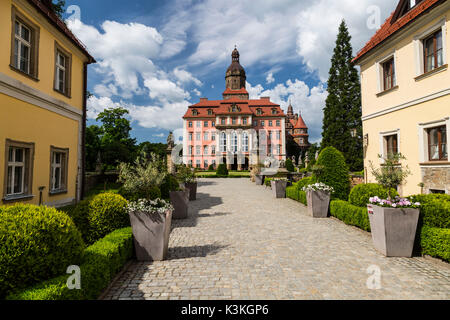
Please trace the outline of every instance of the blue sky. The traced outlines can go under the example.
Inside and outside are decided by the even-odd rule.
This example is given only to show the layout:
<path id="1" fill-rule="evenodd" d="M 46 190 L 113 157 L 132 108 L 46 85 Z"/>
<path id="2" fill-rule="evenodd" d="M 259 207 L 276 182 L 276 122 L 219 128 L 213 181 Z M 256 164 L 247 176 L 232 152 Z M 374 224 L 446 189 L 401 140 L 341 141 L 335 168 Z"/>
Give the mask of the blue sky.
<path id="1" fill-rule="evenodd" d="M 80 8 L 80 17 L 67 13 L 63 16 L 70 27 L 99 63 L 89 67 L 89 91 L 95 95 L 88 101 L 88 112 L 89 124 L 94 124 L 96 115 L 107 107 L 123 106 L 129 110 L 133 129 L 132 135 L 140 141 L 164 142 L 170 130 L 180 135 L 182 124 L 182 117 L 190 104 L 198 102 L 199 98 L 220 99 L 225 86 L 224 76 L 231 59 L 231 53 L 236 44 L 241 54 L 241 63 L 247 71 L 247 87 L 252 99 L 268 95 L 285 110 L 290 100 L 296 111 L 301 113 L 310 128 L 311 142 L 320 141 L 328 70 L 339 23 L 342 19 L 346 20 L 353 38 L 354 52 L 358 51 L 376 30 L 368 26 L 367 21 L 383 22 L 396 5 L 396 1 L 345 0 L 341 1 L 329 0 L 308 1 L 301 0 L 188 0 L 150 1 L 139 0 L 119 1 L 93 0 L 67 1 L 67 6 L 75 5 Z"/>

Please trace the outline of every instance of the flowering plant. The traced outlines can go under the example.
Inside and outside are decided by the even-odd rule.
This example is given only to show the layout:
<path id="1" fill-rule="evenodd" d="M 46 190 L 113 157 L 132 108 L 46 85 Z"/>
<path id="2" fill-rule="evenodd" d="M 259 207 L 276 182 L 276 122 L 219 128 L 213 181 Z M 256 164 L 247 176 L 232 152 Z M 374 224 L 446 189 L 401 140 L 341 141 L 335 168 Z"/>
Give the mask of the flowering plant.
<path id="1" fill-rule="evenodd" d="M 271 181 L 288 181 L 288 179 L 286 178 L 272 178 Z"/>
<path id="2" fill-rule="evenodd" d="M 313 191 L 324 191 L 332 193 L 334 192 L 334 188 L 323 183 L 316 183 L 304 187 L 302 190 L 306 192 Z"/>
<path id="3" fill-rule="evenodd" d="M 140 199 L 140 200 L 134 202 L 130 202 L 128 205 L 128 211 L 131 212 L 142 212 L 150 214 L 162 214 L 166 213 L 166 212 L 174 209 L 172 205 L 169 203 L 161 199 L 151 200 L 144 199 Z"/>
<path id="4" fill-rule="evenodd" d="M 391 200 L 387 199 L 380 199 L 380 198 L 376 196 L 369 199 L 370 203 L 381 207 L 398 208 L 418 208 L 422 205 L 418 202 L 414 203 L 408 199 L 398 197 L 398 196 Z"/>

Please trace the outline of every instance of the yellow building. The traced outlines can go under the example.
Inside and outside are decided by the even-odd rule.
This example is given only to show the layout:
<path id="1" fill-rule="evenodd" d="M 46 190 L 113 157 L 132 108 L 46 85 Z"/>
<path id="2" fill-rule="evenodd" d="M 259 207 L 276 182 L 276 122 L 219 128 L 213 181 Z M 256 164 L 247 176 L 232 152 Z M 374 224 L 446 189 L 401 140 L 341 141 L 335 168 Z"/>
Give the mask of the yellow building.
<path id="1" fill-rule="evenodd" d="M 0 81 L 0 186 L 1 204 L 6 205 L 18 202 L 56 206 L 62 206 L 80 199 L 83 182 L 84 137 L 86 113 L 86 95 L 87 65 L 95 62 L 83 46 L 51 9 L 51 1 L 25 0 L 0 0 Z"/>
<path id="2" fill-rule="evenodd" d="M 370 171 L 370 161 L 377 167 L 383 164 L 378 155 L 385 156 L 389 153 L 401 153 L 408 159 L 402 163 L 407 165 L 412 173 L 403 186 L 399 186 L 400 193 L 404 196 L 421 193 L 422 189 L 424 193 L 450 193 L 450 164 L 448 156 L 448 148 L 450 120 L 450 73 L 448 66 L 450 43 L 450 0 L 401 0 L 396 9 L 374 36 L 358 54 L 355 61 L 361 68 L 362 101 L 366 178 L 366 182 L 376 182 Z"/>

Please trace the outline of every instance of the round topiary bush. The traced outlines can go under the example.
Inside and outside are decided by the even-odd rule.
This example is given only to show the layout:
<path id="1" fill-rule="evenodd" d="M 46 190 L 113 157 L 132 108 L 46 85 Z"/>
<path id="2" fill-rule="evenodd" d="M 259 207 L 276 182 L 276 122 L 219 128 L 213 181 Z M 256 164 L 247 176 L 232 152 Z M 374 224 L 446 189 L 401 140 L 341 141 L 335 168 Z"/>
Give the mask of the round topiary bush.
<path id="1" fill-rule="evenodd" d="M 216 174 L 219 176 L 227 176 L 229 175 L 229 171 L 228 170 L 226 164 L 220 164 L 217 169 Z"/>
<path id="2" fill-rule="evenodd" d="M 88 242 L 91 244 L 116 230 L 130 226 L 130 222 L 127 207 L 127 202 L 121 195 L 110 193 L 104 193 L 96 196 L 92 199 L 89 205 L 88 217 L 89 223 L 89 231 Z"/>
<path id="3" fill-rule="evenodd" d="M 80 202 L 79 203 L 68 210 L 66 212 L 72 219 L 75 224 L 77 228 L 81 233 L 84 241 L 87 243 L 89 232 L 89 221 L 88 216 L 90 201 L 91 200 L 87 199 Z"/>
<path id="4" fill-rule="evenodd" d="M 332 199 L 338 199 L 346 201 L 348 200 L 350 189 L 350 180 L 349 169 L 346 163 L 343 155 L 340 151 L 333 147 L 326 147 L 320 154 L 316 164 L 320 168 L 320 172 L 316 171 L 314 174 L 316 182 L 321 182 L 334 188 L 334 192 L 332 195 Z"/>
<path id="5" fill-rule="evenodd" d="M 161 190 L 161 197 L 164 199 L 169 199 L 170 197 L 170 192 L 173 191 L 178 191 L 180 188 L 178 180 L 172 175 L 168 174 L 170 175 L 167 175 L 163 183 L 160 188 Z"/>
<path id="6" fill-rule="evenodd" d="M 299 181 L 298 181 L 296 185 L 298 190 L 302 190 L 304 187 L 315 183 L 314 178 L 312 177 L 306 177 Z"/>
<path id="7" fill-rule="evenodd" d="M 286 168 L 289 172 L 295 172 L 295 168 L 291 159 L 287 159 L 285 164 Z"/>
<path id="8" fill-rule="evenodd" d="M 28 287 L 37 283 L 65 273 L 69 266 L 79 264 L 85 246 L 83 242 L 81 234 L 70 217 L 65 213 L 52 208 L 20 204 L 14 206 L 0 208 L 0 299 L 4 297 L 7 293 Z"/>
<path id="9" fill-rule="evenodd" d="M 361 184 L 356 186 L 351 190 L 349 198 L 349 202 L 353 205 L 360 207 L 366 207 L 369 202 L 369 198 L 377 196 L 382 199 L 388 199 L 388 194 L 387 189 L 380 185 L 373 183 L 369 184 Z M 392 189 L 391 192 L 392 197 L 399 196 L 396 190 Z"/>

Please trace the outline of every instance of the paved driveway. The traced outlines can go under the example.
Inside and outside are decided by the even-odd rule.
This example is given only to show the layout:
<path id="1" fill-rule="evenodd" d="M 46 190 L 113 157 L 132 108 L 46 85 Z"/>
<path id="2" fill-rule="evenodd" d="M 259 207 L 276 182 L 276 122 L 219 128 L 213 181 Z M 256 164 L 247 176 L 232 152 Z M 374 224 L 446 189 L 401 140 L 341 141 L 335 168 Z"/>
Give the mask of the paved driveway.
<path id="1" fill-rule="evenodd" d="M 384 257 L 373 249 L 370 234 L 333 219 L 316 220 L 309 217 L 304 206 L 290 199 L 275 200 L 270 189 L 250 183 L 248 179 L 205 179 L 199 181 L 198 200 L 190 204 L 189 220 L 173 221 L 168 261 L 151 263 L 133 262 L 107 293 L 104 299 L 328 299 L 450 299 L 450 270 L 447 264 L 418 257 L 410 259 Z M 369 289 L 367 283 L 370 276 L 368 270 L 381 270 L 381 290 Z M 373 286 L 377 282 L 369 281 Z"/>

